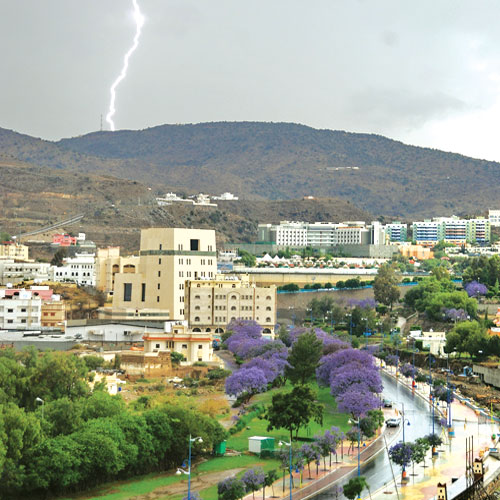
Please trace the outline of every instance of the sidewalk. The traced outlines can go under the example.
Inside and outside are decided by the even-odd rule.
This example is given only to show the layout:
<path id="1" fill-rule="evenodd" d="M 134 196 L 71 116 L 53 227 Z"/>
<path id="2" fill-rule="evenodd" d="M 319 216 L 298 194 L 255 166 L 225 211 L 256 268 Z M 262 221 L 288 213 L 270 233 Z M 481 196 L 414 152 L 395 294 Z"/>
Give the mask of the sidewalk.
<path id="1" fill-rule="evenodd" d="M 357 470 L 358 459 L 357 444 L 349 450 L 350 441 L 343 441 L 344 456 L 342 460 L 341 453 L 342 447 L 338 447 L 338 456 L 332 455 L 332 466 L 330 470 L 328 457 L 326 471 L 322 459 L 318 469 L 315 463 L 310 463 L 311 473 L 310 478 L 307 464 L 301 474 L 294 471 L 292 493 L 293 499 L 304 500 L 316 495 L 324 490 L 334 487 L 335 483 L 346 476 Z M 362 465 L 368 462 L 385 448 L 384 434 L 389 444 L 399 434 L 400 428 L 387 428 L 383 426 L 380 433 L 370 441 L 366 440 L 360 444 L 360 464 Z M 288 499 L 290 494 L 290 477 L 287 469 L 285 477 L 285 486 L 284 490 L 282 477 L 274 483 L 274 494 L 281 499 Z M 263 491 L 259 490 L 255 495 L 255 500 L 263 500 Z M 273 487 L 266 487 L 266 498 L 270 498 Z M 385 417 L 392 416 L 393 410 L 384 411 Z M 254 498 L 253 494 L 247 494 L 243 500 L 250 500 Z M 334 462 L 336 456 L 339 462 Z"/>

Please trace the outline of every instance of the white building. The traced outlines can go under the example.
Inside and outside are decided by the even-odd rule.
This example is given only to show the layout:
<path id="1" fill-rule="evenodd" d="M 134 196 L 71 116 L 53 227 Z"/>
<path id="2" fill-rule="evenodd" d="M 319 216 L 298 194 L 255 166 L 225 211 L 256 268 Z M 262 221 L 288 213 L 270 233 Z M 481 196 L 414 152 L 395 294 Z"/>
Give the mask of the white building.
<path id="1" fill-rule="evenodd" d="M 62 282 L 66 281 L 73 282 L 81 286 L 96 286 L 95 261 L 95 254 L 82 254 L 76 253 L 74 257 L 69 257 L 64 259 L 64 265 L 60 267 L 53 266 L 52 269 L 53 280 L 57 282 Z"/>
<path id="2" fill-rule="evenodd" d="M 226 192 L 218 196 L 213 196 L 212 198 L 213 200 L 230 201 L 238 201 L 239 198 L 231 193 L 230 192 Z"/>
<path id="3" fill-rule="evenodd" d="M 490 209 L 489 212 L 489 217 L 490 225 L 495 227 L 499 227 L 500 225 L 500 210 L 494 210 Z"/>
<path id="4" fill-rule="evenodd" d="M 41 328 L 42 298 L 34 296 L 32 292 L 28 290 L 20 290 L 11 295 L 6 295 L 7 290 L 0 290 L 0 329 L 36 329 Z"/>
<path id="5" fill-rule="evenodd" d="M 14 284 L 29 280 L 33 280 L 37 282 L 48 281 L 51 277 L 51 267 L 49 263 L 29 262 L 16 262 L 12 259 L 0 259 L 0 285 L 5 285 L 9 283 Z"/>

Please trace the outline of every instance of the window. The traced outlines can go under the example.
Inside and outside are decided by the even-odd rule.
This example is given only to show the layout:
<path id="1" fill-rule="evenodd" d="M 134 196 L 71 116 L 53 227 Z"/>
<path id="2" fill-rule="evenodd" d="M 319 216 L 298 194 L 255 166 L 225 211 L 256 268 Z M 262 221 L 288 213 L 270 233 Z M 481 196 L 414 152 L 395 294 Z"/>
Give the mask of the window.
<path id="1" fill-rule="evenodd" d="M 156 348 L 160 348 L 160 344 L 156 344 L 156 346 L 155 344 Z"/>
<path id="2" fill-rule="evenodd" d="M 199 344 L 198 347 L 198 349 L 203 349 L 203 345 Z"/>
<path id="3" fill-rule="evenodd" d="M 159 250 L 162 250 L 162 244 L 159 244 Z"/>
<path id="4" fill-rule="evenodd" d="M 200 317 L 196 316 L 194 319 L 195 322 L 200 322 Z"/>
<path id="5" fill-rule="evenodd" d="M 196 299 L 200 299 L 200 295 L 195 295 L 194 298 Z"/>
<path id="6" fill-rule="evenodd" d="M 190 242 L 190 250 L 193 251 L 198 251 L 199 249 L 199 240 L 195 239 L 191 239 Z"/>
<path id="7" fill-rule="evenodd" d="M 271 296 L 267 296 L 266 299 L 266 300 L 270 300 L 273 298 Z"/>
<path id="8" fill-rule="evenodd" d="M 157 302 L 160 302 L 160 298 L 161 297 L 157 296 Z"/>
<path id="9" fill-rule="evenodd" d="M 267 311 L 271 311 L 271 307 L 269 306 L 267 306 L 266 309 Z"/>
<path id="10" fill-rule="evenodd" d="M 187 349 L 188 348 L 187 344 L 182 344 L 182 349 Z"/>
<path id="11" fill-rule="evenodd" d="M 13 323 L 13 319 L 9 319 L 8 318 L 7 323 L 12 324 Z"/>
<path id="12" fill-rule="evenodd" d="M 141 301 L 143 302 L 145 301 L 146 291 L 146 283 L 142 283 L 141 286 Z"/>
<path id="13" fill-rule="evenodd" d="M 195 310 L 200 310 L 200 306 L 198 304 L 196 307 L 195 305 Z"/>
<path id="14" fill-rule="evenodd" d="M 162 264 L 162 260 L 160 257 L 158 260 L 158 264 L 161 265 Z"/>
<path id="15" fill-rule="evenodd" d="M 267 317 L 266 319 L 266 323 L 271 323 L 271 321 L 272 321 L 270 317 Z"/>
<path id="16" fill-rule="evenodd" d="M 25 308 L 21 308 L 21 312 L 25 312 L 28 310 Z"/>
<path id="17" fill-rule="evenodd" d="M 131 301 L 132 289 L 132 283 L 124 283 L 124 296 L 123 300 L 129 302 L 127 301 Z"/>
<path id="18" fill-rule="evenodd" d="M 158 271 L 158 277 L 161 277 L 161 271 Z"/>
<path id="19" fill-rule="evenodd" d="M 236 311 L 236 306 L 232 306 L 231 309 L 231 311 Z"/>

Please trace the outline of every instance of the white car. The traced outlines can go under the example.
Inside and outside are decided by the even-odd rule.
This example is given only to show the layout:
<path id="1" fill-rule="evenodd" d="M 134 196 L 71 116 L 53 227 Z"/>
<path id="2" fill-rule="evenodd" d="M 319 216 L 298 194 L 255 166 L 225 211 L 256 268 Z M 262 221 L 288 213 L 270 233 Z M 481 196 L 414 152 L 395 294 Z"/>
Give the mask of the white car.
<path id="1" fill-rule="evenodd" d="M 401 418 L 391 418 L 386 421 L 386 426 L 389 427 L 397 427 L 399 426 L 401 422 Z"/>

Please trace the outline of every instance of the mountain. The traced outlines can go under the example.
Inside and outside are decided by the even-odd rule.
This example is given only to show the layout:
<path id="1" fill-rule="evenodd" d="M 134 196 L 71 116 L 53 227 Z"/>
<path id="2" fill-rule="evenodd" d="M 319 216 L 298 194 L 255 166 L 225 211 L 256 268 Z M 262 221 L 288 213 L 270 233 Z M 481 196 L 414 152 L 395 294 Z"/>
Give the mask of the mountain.
<path id="1" fill-rule="evenodd" d="M 349 133 L 342 131 L 320 130 L 301 125 L 285 123 L 224 122 L 181 125 L 165 125 L 138 131 L 97 132 L 53 143 L 32 138 L 0 129 L 0 154 L 7 154 L 26 162 L 58 169 L 110 175 L 126 179 L 133 179 L 151 186 L 156 195 L 167 189 L 188 194 L 202 191 L 213 194 L 230 191 L 245 199 L 261 200 L 298 199 L 306 195 L 344 199 L 373 214 L 415 219 L 420 217 L 457 214 L 476 214 L 496 205 L 499 193 L 500 164 L 436 150 L 411 146 L 378 135 Z"/>
<path id="2" fill-rule="evenodd" d="M 233 201 L 219 202 L 218 207 L 204 207 L 181 203 L 159 208 L 150 189 L 139 182 L 89 173 L 81 173 L 40 166 L 0 157 L 0 231 L 17 234 L 43 228 L 77 214 L 86 214 L 80 222 L 55 231 L 85 232 L 88 238 L 100 245 L 119 245 L 126 251 L 138 250 L 140 228 L 156 226 L 210 228 L 216 228 L 218 242 L 251 242 L 257 238 L 257 223 L 262 222 L 278 222 L 283 219 L 302 220 L 337 221 L 349 219 L 371 221 L 373 216 L 344 200 L 330 199 L 273 201 L 262 200 L 257 203 L 250 201 Z M 50 241 L 51 232 L 27 238 L 31 240 Z"/>

